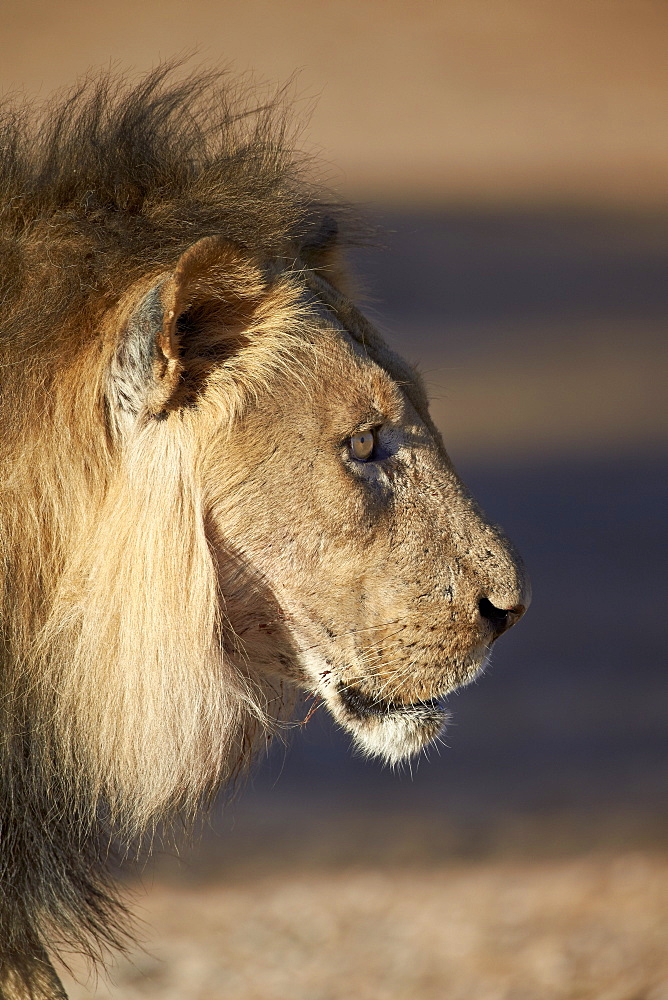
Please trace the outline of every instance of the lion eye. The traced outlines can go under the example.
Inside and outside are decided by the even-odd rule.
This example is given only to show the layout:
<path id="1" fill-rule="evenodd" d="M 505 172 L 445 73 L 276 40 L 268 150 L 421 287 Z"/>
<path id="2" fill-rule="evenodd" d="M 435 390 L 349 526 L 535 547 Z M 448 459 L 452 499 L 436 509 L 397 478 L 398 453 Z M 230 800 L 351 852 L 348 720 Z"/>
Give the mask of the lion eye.
<path id="1" fill-rule="evenodd" d="M 375 443 L 375 435 L 373 431 L 364 431 L 352 435 L 350 439 L 350 449 L 354 458 L 360 461 L 367 461 L 371 456 L 373 452 Z"/>

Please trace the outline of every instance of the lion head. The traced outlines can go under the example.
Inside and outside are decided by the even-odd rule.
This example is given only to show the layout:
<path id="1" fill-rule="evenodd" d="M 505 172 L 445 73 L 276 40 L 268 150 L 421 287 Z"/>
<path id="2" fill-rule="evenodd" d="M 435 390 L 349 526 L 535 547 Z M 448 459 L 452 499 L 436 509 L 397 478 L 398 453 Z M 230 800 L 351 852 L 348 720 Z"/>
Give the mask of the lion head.
<path id="1" fill-rule="evenodd" d="M 526 575 L 509 542 L 484 517 L 455 472 L 429 415 L 425 391 L 417 373 L 386 347 L 380 337 L 334 283 L 330 232 L 324 254 L 312 245 L 288 260 L 254 261 L 223 239 L 205 238 L 187 251 L 173 270 L 135 300 L 111 361 L 107 396 L 122 450 L 134 449 L 143 438 L 187 440 L 200 494 L 199 513 L 216 574 L 222 655 L 228 655 L 255 689 L 282 682 L 320 697 L 362 750 L 394 764 L 418 752 L 439 734 L 446 717 L 444 698 L 480 673 L 493 642 L 520 618 L 528 602 Z"/>
<path id="2" fill-rule="evenodd" d="M 368 322 L 324 274 L 312 247 L 302 255 L 260 260 L 221 237 L 204 237 L 183 253 L 172 270 L 140 280 L 107 315 L 99 378 L 110 441 L 109 480 L 77 525 L 77 540 L 37 646 L 46 663 L 61 725 L 59 746 L 80 762 L 108 802 L 132 801 L 143 818 L 234 771 L 259 732 L 275 724 L 292 690 L 317 694 L 362 750 L 394 764 L 420 751 L 439 734 L 446 717 L 444 698 L 481 671 L 493 642 L 521 616 L 529 600 L 523 568 L 502 533 L 486 521 L 457 476 L 429 417 L 426 397 L 418 375 L 386 347 Z"/>

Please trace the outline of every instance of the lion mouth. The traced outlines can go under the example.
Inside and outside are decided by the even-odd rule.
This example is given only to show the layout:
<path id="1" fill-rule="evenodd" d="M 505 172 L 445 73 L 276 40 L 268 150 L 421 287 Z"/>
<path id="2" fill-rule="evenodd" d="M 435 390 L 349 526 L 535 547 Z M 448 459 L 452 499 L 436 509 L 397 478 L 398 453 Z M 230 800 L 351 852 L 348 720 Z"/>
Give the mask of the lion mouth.
<path id="1" fill-rule="evenodd" d="M 395 765 L 419 753 L 440 735 L 450 715 L 437 698 L 408 703 L 402 703 L 376 696 L 366 695 L 357 689 L 341 684 L 336 688 L 336 697 L 327 699 L 331 711 L 337 721 L 352 735 L 355 745 L 363 754 L 384 759 L 388 764 Z"/>
<path id="2" fill-rule="evenodd" d="M 349 714 L 363 720 L 401 715 L 413 717 L 419 717 L 436 713 L 441 717 L 446 713 L 437 697 L 408 704 L 366 695 L 357 689 L 341 684 L 338 691 L 340 700 Z"/>

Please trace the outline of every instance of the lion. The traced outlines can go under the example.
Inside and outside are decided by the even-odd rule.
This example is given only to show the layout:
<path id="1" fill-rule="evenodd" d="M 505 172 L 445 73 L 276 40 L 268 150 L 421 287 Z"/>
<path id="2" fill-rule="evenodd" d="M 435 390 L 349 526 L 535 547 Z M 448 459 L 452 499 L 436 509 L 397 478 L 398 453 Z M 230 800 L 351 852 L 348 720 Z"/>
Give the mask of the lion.
<path id="1" fill-rule="evenodd" d="M 445 695 L 480 674 L 493 642 L 522 616 L 530 598 L 522 564 L 500 529 L 488 522 L 455 473 L 429 413 L 425 389 L 417 372 L 390 349 L 352 301 L 343 254 L 356 231 L 345 207 L 323 201 L 301 177 L 283 113 L 270 103 L 254 110 L 246 94 L 208 76 L 176 81 L 164 65 L 135 85 L 108 76 L 91 79 L 44 110 L 5 107 L 0 134 L 2 325 L 0 487 L 2 670 L 0 990 L 4 999 L 65 997 L 49 958 L 64 946 L 81 948 L 96 959 L 107 946 L 123 946 L 124 911 L 113 890 L 111 844 L 129 845 L 174 815 L 189 817 L 217 788 L 234 779 L 287 716 L 299 691 L 320 698 L 359 749 L 396 765 L 436 740 L 446 720 Z"/>

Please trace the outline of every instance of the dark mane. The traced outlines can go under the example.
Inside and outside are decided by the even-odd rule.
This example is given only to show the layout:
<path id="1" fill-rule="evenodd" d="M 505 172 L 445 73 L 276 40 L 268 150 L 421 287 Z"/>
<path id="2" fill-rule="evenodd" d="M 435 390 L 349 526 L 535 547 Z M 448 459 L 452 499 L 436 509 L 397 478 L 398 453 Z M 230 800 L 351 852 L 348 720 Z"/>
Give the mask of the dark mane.
<path id="1" fill-rule="evenodd" d="M 170 266 L 189 245 L 202 236 L 221 234 L 250 251 L 269 255 L 280 251 L 289 241 L 305 239 L 323 212 L 311 189 L 300 179 L 301 165 L 292 148 L 290 121 L 280 94 L 257 107 L 249 85 L 229 83 L 218 71 L 175 80 L 175 65 L 164 64 L 133 86 L 109 73 L 86 79 L 70 92 L 43 106 L 6 104 L 0 115 L 0 292 L 5 314 L 29 303 L 31 321 L 27 328 L 39 334 L 39 329 L 90 308 L 92 300 L 108 306 L 132 280 L 152 270 Z M 14 335 L 26 336 L 26 323 L 12 324 Z"/>

